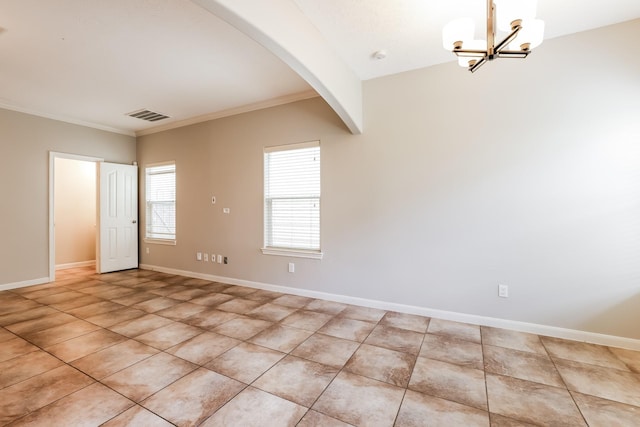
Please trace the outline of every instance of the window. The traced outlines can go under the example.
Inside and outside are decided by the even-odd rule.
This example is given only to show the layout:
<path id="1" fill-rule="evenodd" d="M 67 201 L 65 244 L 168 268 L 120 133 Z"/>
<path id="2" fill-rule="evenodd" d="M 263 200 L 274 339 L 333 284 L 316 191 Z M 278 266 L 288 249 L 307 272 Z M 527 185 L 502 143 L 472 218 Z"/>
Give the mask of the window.
<path id="1" fill-rule="evenodd" d="M 176 175 L 175 162 L 168 162 L 148 165 L 145 170 L 146 224 L 146 240 L 160 243 L 175 244 L 176 236 Z"/>
<path id="2" fill-rule="evenodd" d="M 312 142 L 264 148 L 264 246 L 262 250 L 264 254 L 307 257 L 320 259 L 323 255 L 320 251 L 320 142 Z"/>

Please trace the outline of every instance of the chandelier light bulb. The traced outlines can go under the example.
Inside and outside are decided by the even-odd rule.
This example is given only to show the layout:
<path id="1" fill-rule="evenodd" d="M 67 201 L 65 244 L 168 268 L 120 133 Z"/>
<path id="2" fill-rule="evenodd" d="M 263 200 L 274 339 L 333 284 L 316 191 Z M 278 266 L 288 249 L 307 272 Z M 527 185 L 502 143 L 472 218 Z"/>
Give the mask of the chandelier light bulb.
<path id="1" fill-rule="evenodd" d="M 536 16 L 537 0 L 495 0 L 497 28 L 502 31 L 508 32 L 512 32 L 512 23 L 516 20 L 533 20 Z"/>
<path id="2" fill-rule="evenodd" d="M 453 51 L 455 42 L 460 42 L 464 43 L 473 39 L 475 30 L 475 25 L 472 18 L 465 17 L 454 20 L 448 23 L 443 29 L 443 46 L 445 50 Z"/>
<path id="3" fill-rule="evenodd" d="M 474 65 L 481 58 L 465 57 L 458 57 L 458 65 L 464 68 L 468 68 Z"/>
<path id="4" fill-rule="evenodd" d="M 528 49 L 531 50 L 535 48 L 541 44 L 543 40 L 545 24 L 543 20 L 536 19 L 522 21 L 522 28 L 515 39 L 511 43 L 508 47 L 512 50 L 523 50 L 522 45 L 528 44 Z"/>

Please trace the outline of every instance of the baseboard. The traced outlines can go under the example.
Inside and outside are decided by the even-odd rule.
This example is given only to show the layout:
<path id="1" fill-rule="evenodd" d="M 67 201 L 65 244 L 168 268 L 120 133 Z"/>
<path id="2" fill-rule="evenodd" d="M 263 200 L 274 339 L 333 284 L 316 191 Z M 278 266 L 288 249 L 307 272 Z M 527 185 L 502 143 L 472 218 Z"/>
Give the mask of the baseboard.
<path id="1" fill-rule="evenodd" d="M 38 285 L 50 282 L 49 277 L 40 278 L 24 281 L 11 283 L 0 285 L 0 291 L 20 288 L 29 286 Z"/>
<path id="2" fill-rule="evenodd" d="M 367 299 L 283 286 L 213 275 L 144 264 L 140 264 L 139 268 L 149 270 L 224 283 L 302 296 L 327 300 L 361 306 L 424 316 L 479 325 L 513 330 L 547 336 L 633 350 L 640 351 L 640 340 L 616 336 L 531 323 L 455 312 Z"/>
<path id="3" fill-rule="evenodd" d="M 54 267 L 56 271 L 61 270 L 76 268 L 85 267 L 91 267 L 96 265 L 96 260 L 88 260 L 90 261 L 73 262 L 75 263 L 58 264 Z"/>

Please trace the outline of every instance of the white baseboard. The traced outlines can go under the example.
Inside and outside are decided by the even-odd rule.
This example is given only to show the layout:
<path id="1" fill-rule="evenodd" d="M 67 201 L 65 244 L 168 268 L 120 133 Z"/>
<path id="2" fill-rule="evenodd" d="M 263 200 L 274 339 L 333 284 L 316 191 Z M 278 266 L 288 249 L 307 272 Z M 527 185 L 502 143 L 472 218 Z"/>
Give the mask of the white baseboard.
<path id="1" fill-rule="evenodd" d="M 87 261 L 84 261 L 71 263 L 61 264 L 57 264 L 55 267 L 56 271 L 59 270 L 70 269 L 74 268 L 87 267 L 95 266 L 96 264 L 96 260 L 91 260 Z"/>
<path id="2" fill-rule="evenodd" d="M 327 300 L 361 306 L 424 316 L 485 326 L 501 328 L 547 336 L 635 350 L 640 350 L 640 340 L 616 336 L 531 323 L 448 311 L 361 298 L 288 287 L 219 276 L 144 264 L 140 264 L 139 268 L 149 270 L 208 280 L 218 282 L 302 296 Z"/>
<path id="3" fill-rule="evenodd" d="M 0 291 L 20 288 L 30 286 L 42 284 L 50 282 L 49 277 L 44 277 L 46 278 L 41 278 L 24 281 L 4 284 L 0 286 Z"/>

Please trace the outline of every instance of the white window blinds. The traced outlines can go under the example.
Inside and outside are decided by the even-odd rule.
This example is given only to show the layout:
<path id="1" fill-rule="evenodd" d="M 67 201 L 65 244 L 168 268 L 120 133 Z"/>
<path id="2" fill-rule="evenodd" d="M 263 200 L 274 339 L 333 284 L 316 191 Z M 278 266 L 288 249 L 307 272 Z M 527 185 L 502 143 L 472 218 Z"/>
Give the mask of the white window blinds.
<path id="1" fill-rule="evenodd" d="M 153 239 L 171 241 L 175 242 L 176 236 L 176 175 L 175 162 L 170 163 L 156 164 L 147 166 L 145 170 L 146 223 L 146 239 Z"/>
<path id="2" fill-rule="evenodd" d="M 264 215 L 265 247 L 272 248 L 320 252 L 320 141 L 306 143 L 266 148 L 264 154 L 265 195 Z"/>

